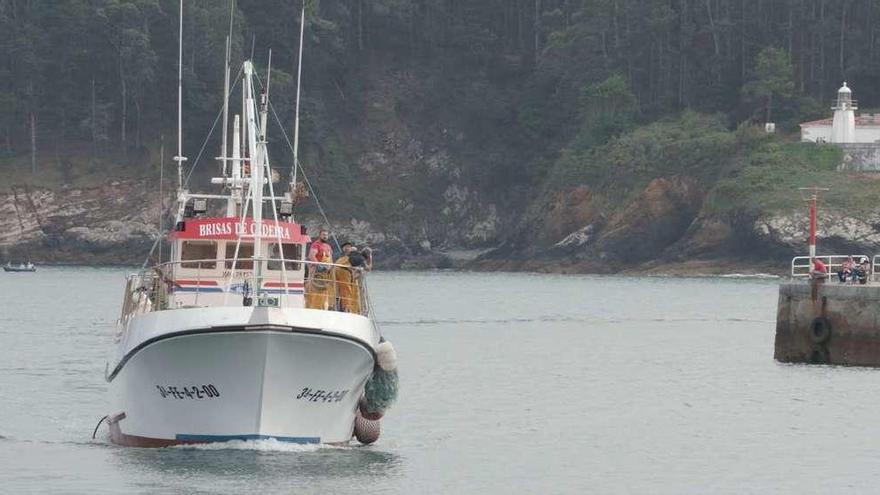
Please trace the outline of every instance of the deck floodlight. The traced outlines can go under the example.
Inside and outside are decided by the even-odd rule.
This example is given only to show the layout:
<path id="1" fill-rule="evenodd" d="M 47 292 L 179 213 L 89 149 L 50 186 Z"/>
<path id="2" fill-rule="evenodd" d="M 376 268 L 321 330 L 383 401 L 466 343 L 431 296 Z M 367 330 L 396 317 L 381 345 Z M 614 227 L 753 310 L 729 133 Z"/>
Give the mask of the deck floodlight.
<path id="1" fill-rule="evenodd" d="M 194 214 L 199 215 L 206 214 L 207 210 L 207 199 L 203 198 L 195 198 L 193 201 L 193 210 Z"/>
<path id="2" fill-rule="evenodd" d="M 293 212 L 293 202 L 286 200 L 281 200 L 278 210 L 279 217 L 288 217 L 292 216 Z"/>

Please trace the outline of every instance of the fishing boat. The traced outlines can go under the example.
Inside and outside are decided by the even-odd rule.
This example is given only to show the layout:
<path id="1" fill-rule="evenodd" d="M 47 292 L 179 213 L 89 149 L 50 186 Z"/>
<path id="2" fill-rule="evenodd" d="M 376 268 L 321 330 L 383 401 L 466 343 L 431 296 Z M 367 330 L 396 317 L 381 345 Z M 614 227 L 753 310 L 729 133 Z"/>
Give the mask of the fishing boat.
<path id="1" fill-rule="evenodd" d="M 4 272 L 36 272 L 36 267 L 33 263 L 29 262 L 25 263 L 20 263 L 16 265 L 12 264 L 11 262 L 7 262 L 7 264 L 3 266 Z"/>
<path id="2" fill-rule="evenodd" d="M 345 259 L 336 262 L 308 260 L 311 238 L 295 213 L 298 168 L 297 147 L 292 145 L 294 160 L 289 191 L 276 196 L 266 139 L 271 69 L 260 93 L 253 62 L 244 61 L 241 72 L 241 113 L 233 114 L 231 140 L 227 134 L 230 95 L 229 42 L 227 38 L 227 62 L 223 112 L 222 173 L 210 182 L 222 192 L 194 193 L 186 189 L 182 177 L 181 90 L 178 86 L 178 197 L 173 229 L 166 236 L 171 249 L 170 260 L 153 264 L 127 277 L 112 353 L 106 365 L 105 377 L 109 384 L 109 410 L 106 418 L 111 442 L 126 446 L 157 447 L 193 443 L 270 439 L 298 443 L 347 444 L 353 439 L 370 444 L 379 437 L 379 421 L 397 395 L 397 364 L 393 346 L 383 338 L 374 319 L 366 282 L 367 270 Z M 293 141 L 298 142 L 299 93 L 297 89 L 297 130 Z M 181 1 L 180 35 L 182 40 L 183 6 Z"/>

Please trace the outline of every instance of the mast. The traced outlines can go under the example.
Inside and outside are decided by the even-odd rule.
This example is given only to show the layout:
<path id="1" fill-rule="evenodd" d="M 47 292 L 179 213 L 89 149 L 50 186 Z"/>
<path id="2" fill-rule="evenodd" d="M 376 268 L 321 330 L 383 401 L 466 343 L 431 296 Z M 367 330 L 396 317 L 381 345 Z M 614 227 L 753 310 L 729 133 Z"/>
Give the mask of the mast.
<path id="1" fill-rule="evenodd" d="M 186 201 L 182 198 L 183 190 L 182 163 L 188 159 L 183 156 L 182 149 L 182 55 L 183 33 L 183 0 L 180 0 L 179 37 L 179 55 L 178 88 L 178 149 L 177 154 L 173 160 L 177 162 L 178 174 L 178 196 L 181 203 Z M 178 216 L 178 222 L 183 210 L 183 204 L 181 204 Z"/>
<path id="2" fill-rule="evenodd" d="M 259 301 L 261 289 L 261 262 L 257 261 L 262 257 L 261 241 L 262 235 L 263 180 L 263 152 L 262 139 L 258 142 L 256 133 L 258 129 L 256 119 L 256 111 L 253 92 L 253 63 L 249 60 L 244 62 L 244 80 L 246 123 L 249 155 L 251 164 L 250 171 L 251 179 L 250 192 L 252 199 L 253 249 L 254 265 L 253 275 L 254 293 L 257 297 L 255 305 L 259 305 Z"/>
<path id="3" fill-rule="evenodd" d="M 241 140 L 240 117 L 237 113 L 233 120 L 232 164 L 232 179 L 233 183 L 232 190 L 233 203 L 227 211 L 227 216 L 238 216 L 242 214 L 240 210 L 242 202 L 242 197 L 241 193 L 242 187 L 242 173 L 240 145 Z"/>
<path id="4" fill-rule="evenodd" d="M 295 198 L 296 189 L 298 162 L 299 127 L 300 99 L 300 95 L 302 64 L 303 46 L 304 32 L 305 10 L 305 0 L 302 6 L 301 15 L 298 64 L 297 76 L 296 97 L 294 136 L 294 150 L 293 148 L 294 161 L 290 187 L 291 198 Z"/>

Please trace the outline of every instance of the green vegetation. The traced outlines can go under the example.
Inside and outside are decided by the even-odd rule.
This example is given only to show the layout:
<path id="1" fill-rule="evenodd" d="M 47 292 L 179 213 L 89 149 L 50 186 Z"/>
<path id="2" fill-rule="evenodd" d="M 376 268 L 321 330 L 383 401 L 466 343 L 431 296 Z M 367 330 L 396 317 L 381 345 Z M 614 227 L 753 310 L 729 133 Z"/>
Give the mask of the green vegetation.
<path id="1" fill-rule="evenodd" d="M 551 190 L 565 188 L 572 184 L 583 183 L 604 194 L 612 203 L 627 199 L 629 194 L 639 191 L 654 178 L 678 175 L 694 178 L 705 186 L 710 186 L 724 170 L 730 167 L 730 158 L 736 151 L 735 135 L 726 129 L 720 117 L 702 115 L 687 111 L 678 118 L 665 120 L 641 127 L 612 139 L 608 144 L 596 147 L 577 147 L 579 141 L 575 140 L 575 147 L 567 148 L 551 172 L 548 186 Z"/>
<path id="2" fill-rule="evenodd" d="M 841 149 L 832 145 L 797 143 L 783 143 L 776 140 L 766 140 L 750 153 L 739 158 L 744 165 L 735 173 L 719 181 L 706 203 L 710 210 L 717 213 L 740 213 L 755 214 L 768 211 L 788 211 L 803 207 L 803 201 L 798 188 L 817 186 L 832 189 L 823 195 L 823 205 L 856 215 L 876 209 L 877 189 L 876 180 L 864 174 L 846 174 L 835 171 L 843 159 Z"/>
<path id="3" fill-rule="evenodd" d="M 838 188 L 841 205 L 860 201 L 842 191 L 862 188 L 862 182 L 832 173 L 840 154 L 831 148 L 794 145 L 752 130 L 771 118 L 783 133 L 794 132 L 799 121 L 824 115 L 836 88 L 847 78 L 865 107 L 880 101 L 877 26 L 880 10 L 873 0 L 771 2 L 762 0 L 356 0 L 308 1 L 301 141 L 305 167 L 332 214 L 435 225 L 448 185 L 465 188 L 511 218 L 562 188 L 585 184 L 612 203 L 624 200 L 654 178 L 672 175 L 691 176 L 708 192 L 716 211 L 791 207 L 789 188 L 818 181 Z M 174 142 L 176 117 L 177 0 L 0 0 L 0 170 L 14 181 L 54 183 L 111 176 L 155 176 L 159 138 Z M 221 102 L 223 57 L 231 4 L 224 0 L 186 0 L 184 36 L 184 152 L 192 166 Z M 289 133 L 292 128 L 300 0 L 237 0 L 232 38 L 234 67 L 253 52 L 262 78 L 269 47 L 273 52 L 273 103 Z M 202 181 L 214 172 L 219 142 L 215 133 L 194 176 Z M 290 168 L 290 159 L 277 128 L 269 134 L 276 166 Z M 107 172 L 94 164 L 119 164 Z"/>

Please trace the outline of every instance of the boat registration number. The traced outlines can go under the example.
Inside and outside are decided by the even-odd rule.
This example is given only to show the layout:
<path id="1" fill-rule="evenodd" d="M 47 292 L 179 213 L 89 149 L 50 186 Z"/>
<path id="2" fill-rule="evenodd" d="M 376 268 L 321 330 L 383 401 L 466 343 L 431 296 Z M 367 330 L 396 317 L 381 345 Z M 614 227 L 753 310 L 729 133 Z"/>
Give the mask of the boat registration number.
<path id="1" fill-rule="evenodd" d="M 179 386 L 161 385 L 156 385 L 157 390 L 162 398 L 175 399 L 208 399 L 221 397 L 218 389 L 212 384 L 206 385 Z"/>
<path id="2" fill-rule="evenodd" d="M 350 390 L 327 390 L 313 389 L 309 387 L 304 387 L 301 391 L 295 398 L 298 400 L 306 400 L 312 402 L 340 402 L 347 394 Z"/>

